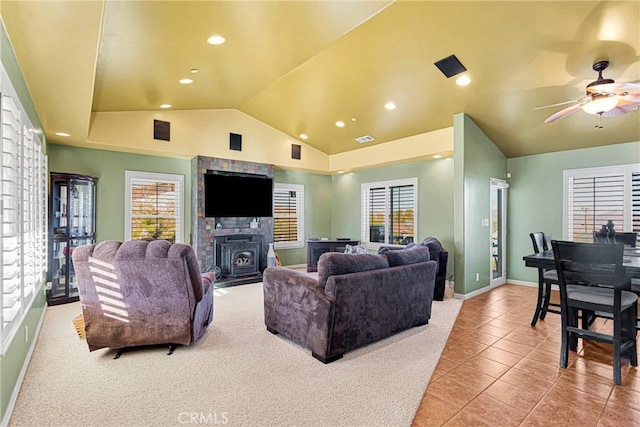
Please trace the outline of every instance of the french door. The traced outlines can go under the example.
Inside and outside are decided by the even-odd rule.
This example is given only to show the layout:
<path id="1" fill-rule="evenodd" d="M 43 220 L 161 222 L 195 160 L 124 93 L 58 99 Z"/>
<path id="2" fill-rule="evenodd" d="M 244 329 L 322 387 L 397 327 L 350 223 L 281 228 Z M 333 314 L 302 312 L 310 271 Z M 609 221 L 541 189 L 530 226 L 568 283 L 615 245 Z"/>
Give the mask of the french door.
<path id="1" fill-rule="evenodd" d="M 509 184 L 503 180 L 491 179 L 490 184 L 491 188 L 490 195 L 491 199 L 490 204 L 490 216 L 491 220 L 490 225 L 491 229 L 490 238 L 490 286 L 498 286 L 506 283 L 506 241 L 507 207 L 507 191 Z"/>

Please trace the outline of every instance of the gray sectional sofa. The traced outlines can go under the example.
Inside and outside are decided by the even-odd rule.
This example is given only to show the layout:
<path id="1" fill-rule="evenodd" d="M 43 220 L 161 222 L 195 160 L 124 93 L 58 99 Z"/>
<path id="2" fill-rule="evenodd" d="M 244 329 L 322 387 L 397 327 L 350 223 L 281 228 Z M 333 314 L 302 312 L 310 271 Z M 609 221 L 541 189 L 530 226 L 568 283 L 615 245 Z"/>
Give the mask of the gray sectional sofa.
<path id="1" fill-rule="evenodd" d="M 391 251 L 385 254 L 358 254 L 326 253 L 321 256 L 318 263 L 318 280 L 304 273 L 281 267 L 272 267 L 265 270 L 263 278 L 265 323 L 268 330 L 275 334 L 281 334 L 296 343 L 311 350 L 313 357 L 325 363 L 339 359 L 347 352 L 413 327 L 427 324 L 430 318 L 437 266 L 437 262 L 429 259 L 428 247 L 418 246 L 410 249 Z"/>

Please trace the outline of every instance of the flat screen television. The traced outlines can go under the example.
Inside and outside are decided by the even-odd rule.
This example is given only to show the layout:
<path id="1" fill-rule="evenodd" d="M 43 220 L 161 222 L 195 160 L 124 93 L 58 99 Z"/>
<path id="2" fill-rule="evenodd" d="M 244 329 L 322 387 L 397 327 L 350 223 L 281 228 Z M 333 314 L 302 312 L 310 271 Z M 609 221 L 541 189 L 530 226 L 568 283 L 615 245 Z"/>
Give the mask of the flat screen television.
<path id="1" fill-rule="evenodd" d="M 273 179 L 258 175 L 236 174 L 221 174 L 209 173 L 204 175 L 205 211 L 205 217 L 271 217 L 273 213 Z"/>

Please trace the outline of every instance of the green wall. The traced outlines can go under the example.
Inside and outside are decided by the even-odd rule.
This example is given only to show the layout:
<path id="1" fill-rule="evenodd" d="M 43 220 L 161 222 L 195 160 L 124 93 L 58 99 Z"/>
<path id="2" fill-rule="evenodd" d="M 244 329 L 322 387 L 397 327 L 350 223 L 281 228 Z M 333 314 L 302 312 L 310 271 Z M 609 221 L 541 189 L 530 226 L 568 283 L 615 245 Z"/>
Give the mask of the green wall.
<path id="1" fill-rule="evenodd" d="M 508 159 L 508 168 L 511 173 L 508 204 L 508 250 L 507 269 L 509 279 L 525 281 L 537 283 L 537 272 L 532 268 L 525 268 L 522 257 L 534 251 L 528 234 L 535 231 L 542 231 L 554 238 L 563 239 L 563 170 L 640 163 L 640 141 L 592 148 L 558 152 Z"/>
<path id="2" fill-rule="evenodd" d="M 454 118 L 455 201 L 455 292 L 466 294 L 490 285 L 490 226 L 482 226 L 482 220 L 490 218 L 490 178 L 506 179 L 507 159 L 485 134 L 480 130 L 470 117 L 464 114 L 456 114 Z M 475 280 L 478 273 L 480 280 Z"/>
<path id="3" fill-rule="evenodd" d="M 360 171 L 332 176 L 332 196 L 331 231 L 330 235 L 319 235 L 315 237 L 347 237 L 359 240 L 361 236 L 361 183 L 401 179 L 417 177 L 418 181 L 418 231 L 417 240 L 420 241 L 426 237 L 433 236 L 439 239 L 444 247 L 450 253 L 447 276 L 451 276 L 454 268 L 453 253 L 453 233 L 454 229 L 453 216 L 453 191 L 454 163 L 451 158 L 415 162 Z"/>
<path id="4" fill-rule="evenodd" d="M 34 343 L 35 333 L 43 315 L 46 302 L 43 290 L 44 280 L 36 290 L 36 295 L 31 306 L 26 308 L 26 313 L 22 323 L 18 326 L 14 338 L 0 358 L 0 424 L 6 423 L 5 417 L 9 416 L 7 410 L 13 396 L 19 386 L 17 381 L 25 363 L 31 347 Z M 12 47 L 9 41 L 4 25 L 0 21 L 0 60 L 8 75 L 19 99 L 30 120 L 32 125 L 38 133 L 46 149 L 46 141 L 43 135 L 41 123 L 37 115 L 34 105 L 24 81 Z M 26 330 L 28 330 L 28 339 L 24 340 Z"/>
<path id="5" fill-rule="evenodd" d="M 305 200 L 304 213 L 305 219 L 304 240 L 311 236 L 328 236 L 331 232 L 331 212 L 332 198 L 331 177 L 327 175 L 316 174 L 294 171 L 274 170 L 274 181 L 278 183 L 297 184 L 304 185 Z M 278 255 L 283 265 L 293 265 L 306 264 L 306 246 L 302 248 L 288 249 L 278 249 Z"/>
<path id="6" fill-rule="evenodd" d="M 191 165 L 190 160 L 99 150 L 54 144 L 49 144 L 49 170 L 55 172 L 85 174 L 99 178 L 96 190 L 97 199 L 96 236 L 98 241 L 109 240 L 124 240 L 125 198 L 125 170 L 164 173 L 184 175 L 184 214 L 183 241 L 187 244 L 191 230 Z"/>

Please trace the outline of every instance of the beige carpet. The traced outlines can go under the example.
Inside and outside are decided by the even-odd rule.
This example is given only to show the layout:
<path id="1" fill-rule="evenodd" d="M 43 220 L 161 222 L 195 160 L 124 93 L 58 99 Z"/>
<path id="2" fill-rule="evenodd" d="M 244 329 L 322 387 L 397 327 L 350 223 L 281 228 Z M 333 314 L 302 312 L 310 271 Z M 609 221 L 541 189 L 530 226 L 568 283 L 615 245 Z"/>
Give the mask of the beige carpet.
<path id="1" fill-rule="evenodd" d="M 81 310 L 78 302 L 48 308 L 38 342 L 13 411 L 9 426 L 168 426 L 193 425 L 272 426 L 409 426 L 460 308 L 462 301 L 451 299 L 434 303 L 431 324 L 411 330 L 345 355 L 341 360 L 325 365 L 311 357 L 310 352 L 266 331 L 263 323 L 262 284 L 253 284 L 216 290 L 214 321 L 205 336 L 192 347 L 179 347 L 173 355 L 167 357 L 165 348 L 155 348 L 125 353 L 119 360 L 113 360 L 114 350 L 88 351 L 85 340 L 80 339 L 71 323 Z"/>

